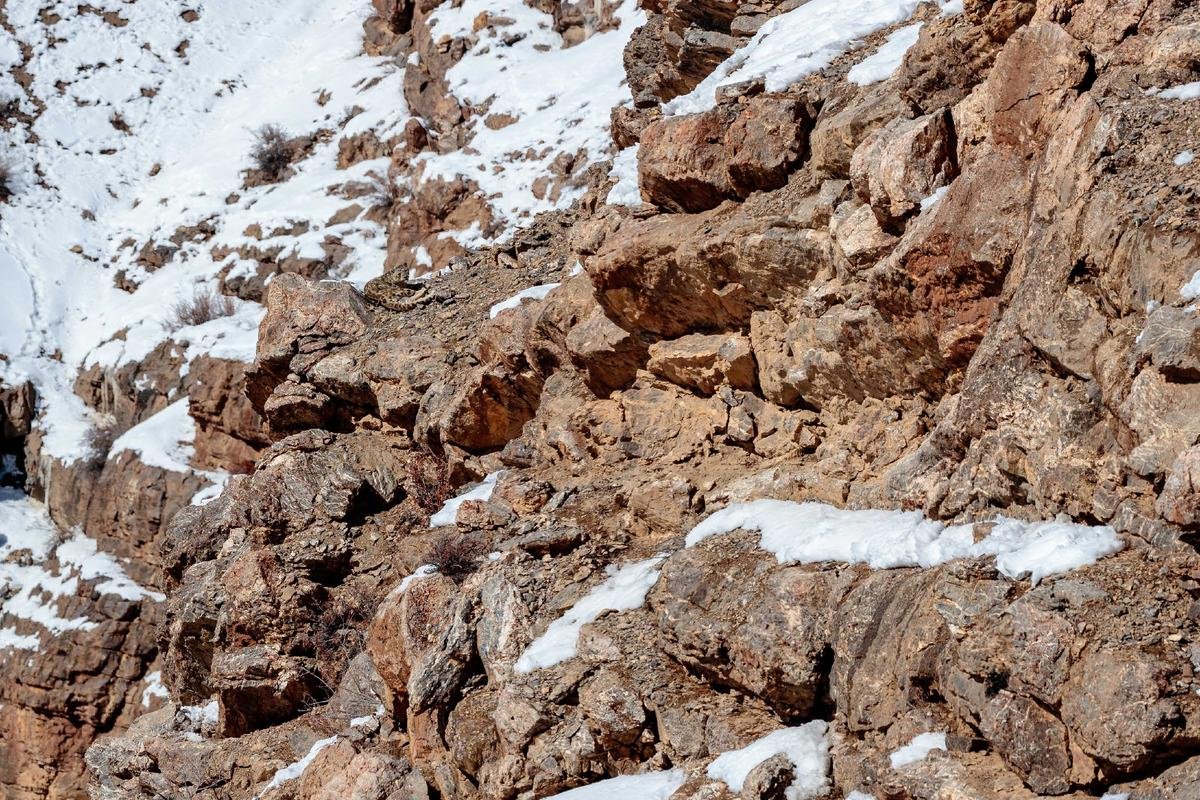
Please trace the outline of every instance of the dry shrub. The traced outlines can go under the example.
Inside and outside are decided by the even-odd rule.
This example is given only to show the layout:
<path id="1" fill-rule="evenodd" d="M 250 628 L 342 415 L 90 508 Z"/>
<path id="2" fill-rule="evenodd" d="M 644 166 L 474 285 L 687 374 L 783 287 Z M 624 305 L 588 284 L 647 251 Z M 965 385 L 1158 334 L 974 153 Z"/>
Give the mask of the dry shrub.
<path id="1" fill-rule="evenodd" d="M 370 172 L 367 176 L 367 187 L 368 191 L 365 197 L 370 201 L 372 208 L 388 211 L 398 204 L 400 197 L 400 190 L 396 183 L 386 176 L 382 176 L 374 172 Z"/>
<path id="2" fill-rule="evenodd" d="M 455 534 L 448 534 L 437 539 L 426 553 L 425 563 L 437 566 L 440 573 L 452 578 L 458 578 L 474 572 L 482 561 L 485 555 L 487 543 L 479 536 Z"/>
<path id="3" fill-rule="evenodd" d="M 281 126 L 274 124 L 265 124 L 253 132 L 254 142 L 249 153 L 256 167 L 269 181 L 279 181 L 292 161 L 292 150 L 288 133 Z"/>
<path id="4" fill-rule="evenodd" d="M 199 289 L 192 297 L 177 302 L 172 306 L 169 324 L 173 330 L 202 324 L 219 318 L 230 316 L 235 313 L 236 307 L 232 298 L 222 294 L 210 287 Z"/>
<path id="5" fill-rule="evenodd" d="M 16 192 L 16 179 L 17 171 L 15 162 L 8 157 L 0 157 L 0 202 L 8 202 Z"/>
<path id="6" fill-rule="evenodd" d="M 427 514 L 435 513 L 453 493 L 449 478 L 449 467 L 446 460 L 424 453 L 413 456 L 407 463 L 408 481 L 408 490 L 416 505 Z"/>
<path id="7" fill-rule="evenodd" d="M 87 461 L 94 468 L 99 469 L 103 467 L 108 458 L 116 439 L 128 429 L 119 424 L 113 416 L 107 416 L 97 421 L 88 432 L 85 439 L 85 445 L 88 453 Z"/>
<path id="8" fill-rule="evenodd" d="M 325 606 L 319 618 L 315 638 L 316 654 L 330 683 L 335 684 L 348 662 L 365 647 L 365 628 L 374 610 L 361 595 L 352 591 L 343 591 L 332 598 Z"/>

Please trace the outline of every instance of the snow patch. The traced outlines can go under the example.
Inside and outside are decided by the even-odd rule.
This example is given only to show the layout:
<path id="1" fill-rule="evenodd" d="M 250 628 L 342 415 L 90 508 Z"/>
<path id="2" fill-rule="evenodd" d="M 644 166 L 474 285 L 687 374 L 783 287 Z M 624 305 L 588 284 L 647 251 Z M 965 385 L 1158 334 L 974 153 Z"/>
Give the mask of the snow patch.
<path id="1" fill-rule="evenodd" d="M 209 733 L 214 730 L 219 720 L 219 701 L 215 698 L 202 705 L 185 706 L 178 708 L 178 713 L 184 723 L 189 726 L 195 731 L 203 733 Z"/>
<path id="2" fill-rule="evenodd" d="M 1192 276 L 1180 289 L 1180 295 L 1185 300 L 1194 300 L 1200 298 L 1200 270 L 1197 270 Z"/>
<path id="3" fill-rule="evenodd" d="M 85 617 L 66 618 L 59 612 L 59 600 L 76 595 L 80 581 L 95 581 L 95 591 L 102 595 L 113 595 L 132 601 L 150 600 L 161 601 L 163 596 L 140 586 L 128 577 L 114 557 L 98 550 L 97 542 L 76 531 L 71 539 L 56 545 L 62 535 L 41 504 L 14 490 L 0 488 L 0 599 L 0 618 L 27 621 L 53 635 L 79 630 L 93 630 L 97 624 Z M 14 625 L 0 627 L 0 647 L 25 650 L 38 649 L 40 640 L 39 634 L 18 634 Z M 59 566 L 53 570 L 44 563 L 53 557 Z M 27 557 L 9 558 L 15 553 L 25 553 Z"/>
<path id="4" fill-rule="evenodd" d="M 553 621 L 542 635 L 531 643 L 516 662 L 515 671 L 522 674 L 555 665 L 575 656 L 581 628 L 609 611 L 628 611 L 642 606 L 648 593 L 657 581 L 659 574 L 658 566 L 666 556 L 660 555 L 649 559 L 628 564 L 618 569 L 611 565 L 606 570 L 609 577 L 593 589 L 561 617 Z"/>
<path id="5" fill-rule="evenodd" d="M 1197 81 L 1162 89 L 1153 88 L 1146 93 L 1159 97 L 1160 99 L 1191 100 L 1200 99 L 1200 81 Z"/>
<path id="6" fill-rule="evenodd" d="M 143 689 L 142 702 L 143 707 L 149 707 L 153 699 L 157 698 L 165 702 L 169 700 L 169 693 L 162 681 L 162 672 L 156 670 L 146 674 L 144 678 L 145 688 Z"/>
<path id="7" fill-rule="evenodd" d="M 416 568 L 414 572 L 403 579 L 393 592 L 400 596 L 416 581 L 424 579 L 432 576 L 438 574 L 439 569 L 436 565 L 430 564 L 425 564 Z"/>
<path id="8" fill-rule="evenodd" d="M 378 704 L 374 713 L 370 715 L 352 718 L 349 723 L 351 728 L 357 728 L 366 726 L 373 722 L 378 720 L 386 715 L 386 710 L 383 704 Z"/>
<path id="9" fill-rule="evenodd" d="M 1120 551 L 1125 546 L 1112 527 L 1083 525 L 1064 521 L 1024 522 L 1003 517 L 997 518 L 989 535 L 976 543 L 973 524 L 949 525 L 925 518 L 920 512 L 840 509 L 825 503 L 780 501 L 768 499 L 730 505 L 699 523 L 686 537 L 686 546 L 692 546 L 711 536 L 740 529 L 760 532 L 760 547 L 774 554 L 781 563 L 838 562 L 867 565 L 875 569 L 906 567 L 933 567 L 958 558 L 993 556 L 999 572 L 1014 580 L 1028 575 L 1034 586 L 1048 575 L 1063 573 L 1095 562 L 1100 558 Z"/>
<path id="10" fill-rule="evenodd" d="M 524 300 L 538 301 L 543 299 L 554 289 L 560 286 L 560 283 L 555 282 L 535 286 L 527 288 L 510 297 L 491 306 L 489 310 L 489 317 L 494 319 L 502 313 L 519 307 Z"/>
<path id="11" fill-rule="evenodd" d="M 614 158 L 610 177 L 616 179 L 616 183 L 607 195 L 606 202 L 612 205 L 631 206 L 639 206 L 643 204 L 639 183 L 638 172 L 638 156 L 641 144 L 635 144 L 620 151 Z"/>
<path id="12" fill-rule="evenodd" d="M 472 34 L 474 18 L 483 13 L 498 17 L 495 0 L 466 0 L 456 8 L 444 3 L 432 14 L 433 37 L 473 35 L 476 40 L 461 60 L 446 73 L 450 92 L 475 107 L 487 103 L 487 117 L 508 123 L 492 127 L 476 122 L 469 147 L 445 154 L 422 154 L 423 179 L 464 177 L 475 182 L 490 203 L 501 227 L 500 240 L 538 213 L 565 207 L 583 194 L 582 181 L 567 181 L 557 194 L 548 191 L 548 180 L 561 153 L 575 159 L 570 168 L 572 176 L 581 176 L 587 164 L 607 158 L 611 142 L 611 109 L 632 101 L 624 70 L 623 51 L 632 34 L 648 19 L 635 0 L 624 0 L 615 11 L 617 28 L 594 34 L 575 46 L 565 47 L 550 15 L 522 3 L 508 2 L 499 7 L 511 24 L 485 28 Z M 489 237 L 479 236 L 473 244 L 490 244 Z"/>
<path id="13" fill-rule="evenodd" d="M 336 743 L 340 737 L 336 735 L 316 741 L 307 753 L 301 759 L 278 770 L 264 789 L 264 793 L 281 785 L 286 782 L 300 777 L 307 768 L 322 750 Z"/>
<path id="14" fill-rule="evenodd" d="M 473 500 L 485 501 L 489 500 L 503 471 L 498 471 L 487 474 L 483 480 L 457 496 L 446 501 L 438 511 L 430 517 L 429 528 L 450 526 L 456 524 L 458 511 L 463 503 Z"/>
<path id="15" fill-rule="evenodd" d="M 140 601 L 148 598 L 159 603 L 166 599 L 163 594 L 145 589 L 128 577 L 112 555 L 99 550 L 95 540 L 78 533 L 72 539 L 61 544 L 55 552 L 60 565 L 73 567 L 82 580 L 99 581 L 94 589 L 102 595 L 114 595 L 128 601 Z"/>
<path id="16" fill-rule="evenodd" d="M 386 158 L 337 169 L 338 139 L 373 129 L 383 139 L 401 130 L 409 115 L 402 98 L 403 69 L 387 59 L 362 55 L 362 23 L 372 9 L 358 0 L 281 0 L 275 3 L 225 3 L 201 9 L 198 21 L 187 22 L 170 3 L 121 3 L 119 30 L 86 7 L 60 6 L 51 24 L 28 5 L 9 10 L 9 30 L 0 35 L 5 58 L 27 47 L 31 56 L 29 94 L 15 83 L 10 70 L 0 71 L 0 96 L 34 118 L 0 133 L 17 166 L 21 188 L 5 208 L 5 225 L 0 230 L 0 354 L 0 381 L 32 380 L 37 386 L 45 455 L 70 463 L 87 457 L 88 412 L 71 388 L 79 364 L 117 366 L 139 359 L 174 335 L 190 358 L 201 352 L 247 361 L 262 307 L 241 301 L 234 316 L 173 333 L 165 317 L 174 302 L 215 286 L 222 268 L 245 276 L 257 268 L 254 259 L 215 261 L 209 250 L 250 245 L 281 260 L 290 256 L 324 258 L 325 236 L 336 236 L 349 250 L 338 275 L 360 283 L 383 271 L 384 228 L 364 218 L 328 227 L 329 217 L 352 203 L 336 188 L 386 168 Z M 241 189 L 254 128 L 275 122 L 295 136 L 331 129 L 284 183 Z M 138 249 L 148 241 L 178 248 L 170 262 L 153 272 L 138 262 Z M 244 232 L 253 224 L 265 233 L 262 242 Z M 118 271 L 126 273 L 125 291 L 112 280 Z M 186 39 L 187 52 L 175 50 Z"/>
<path id="17" fill-rule="evenodd" d="M 682 786 L 686 779 L 685 773 L 679 769 L 616 777 L 550 796 L 545 800 L 667 800 Z"/>
<path id="18" fill-rule="evenodd" d="M 891 753 L 889 757 L 892 768 L 896 769 L 923 760 L 934 750 L 946 750 L 946 734 L 938 732 L 926 732 L 916 736 L 906 745 Z"/>
<path id="19" fill-rule="evenodd" d="M 938 188 L 931 194 L 920 201 L 920 212 L 924 213 L 937 204 L 945 195 L 950 187 L 944 186 Z"/>
<path id="20" fill-rule="evenodd" d="M 194 455 L 195 424 L 188 412 L 188 401 L 186 397 L 175 402 L 128 430 L 114 441 L 109 454 L 109 459 L 126 450 L 134 452 L 142 463 L 148 466 L 178 472 L 191 472 L 190 462 Z"/>
<path id="21" fill-rule="evenodd" d="M 784 754 L 793 764 L 794 780 L 786 792 L 787 800 L 803 800 L 823 795 L 828 789 L 829 750 L 827 723 L 820 719 L 799 726 L 777 730 L 740 749 L 723 753 L 708 765 L 707 776 L 725 782 L 733 793 L 740 793 L 747 775 L 762 762 L 778 754 Z"/>
<path id="22" fill-rule="evenodd" d="M 908 19 L 920 0 L 811 0 L 797 8 L 768 20 L 747 44 L 720 65 L 690 93 L 674 99 L 664 106 L 664 113 L 669 115 L 701 112 L 715 107 L 716 92 L 720 87 L 761 78 L 768 92 L 779 91 L 813 73 L 825 68 L 837 57 L 852 47 L 855 42 L 879 30 Z"/>
<path id="23" fill-rule="evenodd" d="M 1173 164 L 1178 167 L 1183 167 L 1191 164 L 1195 160 L 1195 156 L 1191 150 L 1184 150 L 1176 155 L 1173 160 Z"/>
<path id="24" fill-rule="evenodd" d="M 848 80 L 856 85 L 863 86 L 884 80 L 892 76 L 900 66 L 907 51 L 917 42 L 923 23 L 918 22 L 901 28 L 891 33 L 876 52 L 851 68 L 847 76 Z"/>
<path id="25" fill-rule="evenodd" d="M 10 627 L 0 628 L 0 651 L 7 650 L 29 650 L 34 651 L 39 649 L 40 645 L 40 636 L 33 634 L 23 635 L 17 634 L 15 628 Z"/>

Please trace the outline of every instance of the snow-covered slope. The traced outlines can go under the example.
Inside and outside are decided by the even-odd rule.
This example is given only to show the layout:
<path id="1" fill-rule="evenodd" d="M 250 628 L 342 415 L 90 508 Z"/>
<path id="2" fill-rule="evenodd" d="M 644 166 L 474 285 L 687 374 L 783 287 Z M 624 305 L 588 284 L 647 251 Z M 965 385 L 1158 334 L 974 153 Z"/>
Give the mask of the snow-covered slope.
<path id="1" fill-rule="evenodd" d="M 562 37 L 554 31 L 550 15 L 517 2 L 494 3 L 489 0 L 465 0 L 459 8 L 441 7 L 434 14 L 433 38 L 472 36 L 473 22 L 482 12 L 502 13 L 511 23 L 490 35 L 477 34 L 470 50 L 447 74 L 450 91 L 460 100 L 476 106 L 487 106 L 488 117 L 513 121 L 495 129 L 480 118 L 469 122 L 473 135 L 469 148 L 422 156 L 426 178 L 462 176 L 476 181 L 500 223 L 500 240 L 541 212 L 569 205 L 583 193 L 581 183 L 568 181 L 556 190 L 547 180 L 555 171 L 554 162 L 566 153 L 573 159 L 569 174 L 580 175 L 589 163 L 611 159 L 611 109 L 633 101 L 626 81 L 622 53 L 634 30 L 645 23 L 647 17 L 634 0 L 623 0 L 614 13 L 615 28 L 598 32 L 573 47 L 563 47 Z M 478 246 L 489 240 L 474 229 L 454 234 L 461 244 Z"/>
<path id="2" fill-rule="evenodd" d="M 31 3 L 9 4 L 7 31 L 0 31 L 0 57 L 9 62 L 0 80 L 0 97 L 13 100 L 30 120 L 3 133 L 18 177 L 14 198 L 0 213 L 0 330 L 0 381 L 32 378 L 41 394 L 47 454 L 67 461 L 79 457 L 91 419 L 69 388 L 77 367 L 84 362 L 112 364 L 140 358 L 171 334 L 167 322 L 172 305 L 214 280 L 222 268 L 249 269 L 233 255 L 219 264 L 209 255 L 213 247 L 249 244 L 245 229 L 255 223 L 265 231 L 309 222 L 310 232 L 276 242 L 303 257 L 320 254 L 323 237 L 334 234 L 353 249 L 344 272 L 361 281 L 382 271 L 383 230 L 373 222 L 353 221 L 325 228 L 326 219 L 350 202 L 329 189 L 386 168 L 386 160 L 361 162 L 349 170 L 336 170 L 337 139 L 371 128 L 385 135 L 407 119 L 400 86 L 402 71 L 386 60 L 361 56 L 361 23 L 371 7 L 360 0 L 284 0 L 280 2 L 208 1 L 189 11 L 174 3 L 105 0 L 85 7 L 60 2 L 47 11 Z M 328 130 L 287 183 L 240 190 L 255 129 L 271 122 L 298 136 Z M 211 331 L 185 331 L 180 338 L 207 338 L 203 349 L 224 348 L 249 357 L 260 312 L 240 301 L 234 318 Z M 152 274 L 136 263 L 136 248 L 147 242 L 166 242 L 178 229 L 205 221 L 216 231 L 206 242 L 183 240 L 173 260 Z M 33 76 L 26 91 L 17 83 L 13 68 L 19 66 Z M 113 281 L 121 270 L 135 291 L 122 291 Z M 254 243 L 262 249 L 277 243 L 269 239 Z"/>

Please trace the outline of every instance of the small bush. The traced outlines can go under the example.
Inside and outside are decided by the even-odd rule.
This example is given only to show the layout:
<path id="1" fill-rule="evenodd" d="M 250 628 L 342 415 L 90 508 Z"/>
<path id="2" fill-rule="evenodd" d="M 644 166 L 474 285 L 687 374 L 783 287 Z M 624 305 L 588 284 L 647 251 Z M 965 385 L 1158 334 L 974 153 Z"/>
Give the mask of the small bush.
<path id="1" fill-rule="evenodd" d="M 202 324 L 218 318 L 230 316 L 235 313 L 236 307 L 232 298 L 222 294 L 210 287 L 199 289 L 192 297 L 176 302 L 172 307 L 168 324 L 175 330 L 185 327 Z"/>
<path id="2" fill-rule="evenodd" d="M 316 654 L 323 666 L 331 683 L 336 683 L 347 663 L 365 647 L 365 628 L 374 610 L 363 597 L 353 592 L 342 592 L 329 600 L 318 619 L 315 635 Z"/>
<path id="3" fill-rule="evenodd" d="M 371 171 L 368 175 L 367 185 L 368 191 L 366 196 L 374 209 L 391 210 L 399 201 L 400 190 L 396 183 L 385 175 L 381 176 Z"/>
<path id="4" fill-rule="evenodd" d="M 292 160 L 289 134 L 281 127 L 274 124 L 265 124 L 253 132 L 254 142 L 250 154 L 256 168 L 270 181 L 279 181 Z"/>
<path id="5" fill-rule="evenodd" d="M 16 192 L 16 179 L 17 171 L 15 163 L 9 157 L 0 157 L 0 202 L 8 202 Z"/>
<path id="6" fill-rule="evenodd" d="M 416 505 L 425 513 L 431 514 L 437 511 L 451 495 L 453 490 L 449 480 L 449 468 L 446 460 L 425 454 L 418 454 L 407 462 L 408 477 L 407 488 Z"/>
<path id="7" fill-rule="evenodd" d="M 437 566 L 440 573 L 449 577 L 457 578 L 474 572 L 482 561 L 485 554 L 486 544 L 483 539 L 477 536 L 451 534 L 440 537 L 428 550 L 424 559 L 426 563 Z"/>
<path id="8" fill-rule="evenodd" d="M 106 416 L 97 421 L 86 435 L 85 444 L 87 451 L 87 461 L 96 469 L 102 468 L 107 460 L 115 441 L 125 430 L 119 425 L 114 417 Z"/>

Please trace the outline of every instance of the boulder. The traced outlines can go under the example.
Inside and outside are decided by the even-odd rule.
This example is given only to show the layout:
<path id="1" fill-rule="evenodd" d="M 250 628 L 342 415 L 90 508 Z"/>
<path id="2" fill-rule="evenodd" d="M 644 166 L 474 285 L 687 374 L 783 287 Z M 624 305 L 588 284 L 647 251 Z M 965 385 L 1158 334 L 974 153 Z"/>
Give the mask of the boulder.
<path id="1" fill-rule="evenodd" d="M 809 123 L 805 106 L 797 100 L 756 96 L 740 107 L 721 107 L 694 115 L 668 117 L 651 124 L 642 132 L 638 159 L 639 183 L 646 201 L 672 211 L 697 212 L 714 208 L 726 199 L 745 198 L 755 191 L 776 189 L 785 184 L 789 174 L 806 153 Z"/>
<path id="2" fill-rule="evenodd" d="M 856 149 L 851 161 L 851 179 L 859 199 L 870 206 L 882 228 L 892 231 L 902 230 L 905 219 L 920 210 L 922 201 L 954 178 L 957 172 L 955 161 L 955 139 L 949 112 L 943 111 L 911 119 L 897 119 L 872 132 Z"/>
<path id="3" fill-rule="evenodd" d="M 710 395 L 722 384 L 735 388 L 749 390 L 754 389 L 756 369 L 749 339 L 739 334 L 717 334 L 713 335 L 694 334 L 676 339 L 651 344 L 647 369 L 668 381 Z"/>

